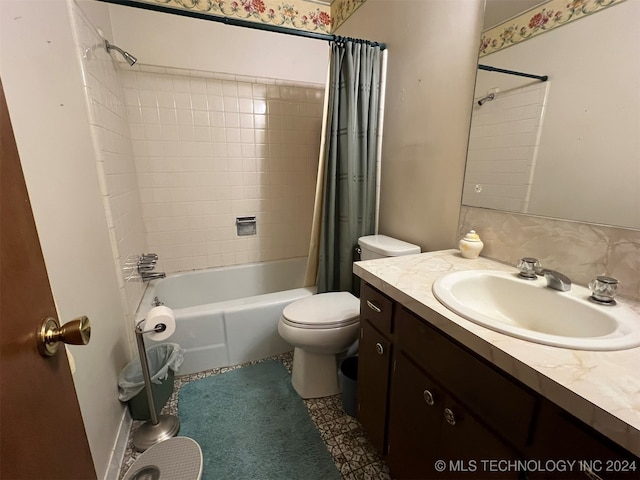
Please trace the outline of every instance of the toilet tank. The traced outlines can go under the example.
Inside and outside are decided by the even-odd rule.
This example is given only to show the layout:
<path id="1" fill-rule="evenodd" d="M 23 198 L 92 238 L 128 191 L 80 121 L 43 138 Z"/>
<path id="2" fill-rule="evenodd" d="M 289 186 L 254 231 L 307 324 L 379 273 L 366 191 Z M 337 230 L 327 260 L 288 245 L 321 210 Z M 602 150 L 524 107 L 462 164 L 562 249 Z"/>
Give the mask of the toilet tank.
<path id="1" fill-rule="evenodd" d="M 359 238 L 358 243 L 361 249 L 361 260 L 367 260 L 379 258 L 400 256 L 421 253 L 420 247 L 394 238 L 383 235 L 364 236 Z"/>

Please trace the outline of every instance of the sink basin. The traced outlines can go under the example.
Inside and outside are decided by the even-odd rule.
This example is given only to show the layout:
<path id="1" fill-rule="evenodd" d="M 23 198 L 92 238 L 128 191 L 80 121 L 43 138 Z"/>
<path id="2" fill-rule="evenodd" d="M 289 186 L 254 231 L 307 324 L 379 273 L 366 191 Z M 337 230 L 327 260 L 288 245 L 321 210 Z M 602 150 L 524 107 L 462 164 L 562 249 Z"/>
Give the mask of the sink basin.
<path id="1" fill-rule="evenodd" d="M 560 347 L 585 350 L 620 350 L 640 346 L 640 316 L 628 307 L 620 304 L 608 306 L 596 304 L 588 300 L 591 294 L 587 288 L 574 284 L 570 292 L 562 292 L 548 288 L 543 277 L 533 280 L 522 279 L 515 273 L 486 270 L 471 270 L 447 273 L 433 283 L 433 293 L 443 305 L 460 316 L 485 327 L 515 337 L 538 343 Z"/>

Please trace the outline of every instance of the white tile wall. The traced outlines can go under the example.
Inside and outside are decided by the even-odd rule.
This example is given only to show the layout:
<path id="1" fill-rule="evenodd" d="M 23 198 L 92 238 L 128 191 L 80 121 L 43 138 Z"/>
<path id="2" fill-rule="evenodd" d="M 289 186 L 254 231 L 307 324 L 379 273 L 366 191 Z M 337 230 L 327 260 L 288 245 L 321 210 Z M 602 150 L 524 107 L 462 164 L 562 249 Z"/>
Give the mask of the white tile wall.
<path id="1" fill-rule="evenodd" d="M 301 256 L 307 256 L 313 205 L 321 128 L 324 85 L 294 84 L 275 80 L 214 73 L 143 66 L 135 70 L 120 70 L 135 159 L 141 202 L 149 249 L 159 254 L 165 271 L 172 272 Z M 257 236 L 236 236 L 235 217 L 254 215 L 257 219 Z"/>
<path id="2" fill-rule="evenodd" d="M 535 169 L 536 154 L 539 143 L 548 83 L 533 85 L 497 93 L 493 101 L 488 101 L 481 106 L 475 103 L 471 126 L 468 155 L 463 194 L 463 204 L 523 213 L 527 212 L 532 181 Z"/>
<path id="3" fill-rule="evenodd" d="M 100 181 L 104 204 L 124 311 L 128 322 L 133 322 L 144 288 L 138 277 L 135 281 L 127 281 L 127 263 L 146 250 L 146 242 L 133 155 L 123 91 L 118 76 L 119 64 L 106 51 L 102 45 L 103 41 L 97 31 L 79 9 L 74 9 L 74 18 L 90 119 Z M 126 328 L 130 335 L 129 341 L 133 348 L 132 328 Z"/>

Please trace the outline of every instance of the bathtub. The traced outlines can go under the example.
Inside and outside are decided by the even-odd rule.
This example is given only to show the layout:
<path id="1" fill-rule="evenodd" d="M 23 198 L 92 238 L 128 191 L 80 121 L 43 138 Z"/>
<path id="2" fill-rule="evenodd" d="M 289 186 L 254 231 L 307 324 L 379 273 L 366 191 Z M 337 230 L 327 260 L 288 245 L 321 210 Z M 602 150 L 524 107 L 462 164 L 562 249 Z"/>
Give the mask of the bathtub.
<path id="1" fill-rule="evenodd" d="M 285 306 L 294 301 L 315 294 L 315 288 L 302 288 L 306 264 L 306 257 L 292 259 L 208 269 L 170 275 L 163 279 L 151 281 L 146 290 L 136 317 L 141 320 L 152 306 L 155 296 L 174 311 L 176 320 L 176 329 L 173 335 L 165 341 L 180 344 L 185 351 L 185 360 L 179 371 L 180 375 L 194 373 L 218 367 L 235 365 L 291 351 L 292 347 L 280 338 L 277 329 L 279 318 Z M 157 343 L 145 337 L 147 347 Z"/>

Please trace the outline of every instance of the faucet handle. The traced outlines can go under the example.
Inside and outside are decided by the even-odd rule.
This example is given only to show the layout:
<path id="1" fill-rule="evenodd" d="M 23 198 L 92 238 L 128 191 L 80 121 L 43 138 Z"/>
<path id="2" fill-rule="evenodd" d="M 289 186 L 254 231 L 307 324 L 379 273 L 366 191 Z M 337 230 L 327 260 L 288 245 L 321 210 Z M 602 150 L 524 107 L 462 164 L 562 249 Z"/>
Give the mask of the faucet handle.
<path id="1" fill-rule="evenodd" d="M 591 298 L 589 299 L 597 303 L 608 305 L 616 305 L 615 297 L 619 283 L 617 279 L 607 276 L 598 276 L 587 285 L 592 292 Z"/>
<path id="2" fill-rule="evenodd" d="M 523 257 L 519 262 L 517 266 L 520 272 L 519 276 L 523 278 L 532 280 L 537 278 L 536 269 L 540 269 L 540 263 L 536 258 L 530 257 Z"/>

